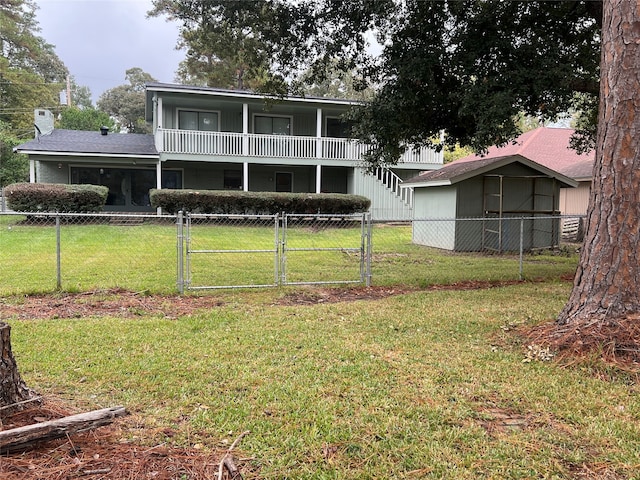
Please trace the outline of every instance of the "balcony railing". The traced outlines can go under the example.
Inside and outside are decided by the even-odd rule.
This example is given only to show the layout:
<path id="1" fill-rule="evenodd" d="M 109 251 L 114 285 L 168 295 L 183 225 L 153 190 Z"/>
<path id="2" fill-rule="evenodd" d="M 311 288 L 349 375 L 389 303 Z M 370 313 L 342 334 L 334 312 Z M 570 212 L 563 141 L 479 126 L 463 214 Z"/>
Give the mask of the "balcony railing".
<path id="1" fill-rule="evenodd" d="M 156 147 L 159 152 L 167 153 L 222 156 L 238 156 L 306 159 L 324 159 L 354 161 L 359 161 L 367 150 L 367 146 L 352 140 L 340 138 L 276 135 L 245 134 L 230 132 L 216 132 L 170 129 L 158 129 L 156 135 Z M 416 151 L 408 150 L 398 163 L 442 164 L 442 154 L 426 148 Z"/>

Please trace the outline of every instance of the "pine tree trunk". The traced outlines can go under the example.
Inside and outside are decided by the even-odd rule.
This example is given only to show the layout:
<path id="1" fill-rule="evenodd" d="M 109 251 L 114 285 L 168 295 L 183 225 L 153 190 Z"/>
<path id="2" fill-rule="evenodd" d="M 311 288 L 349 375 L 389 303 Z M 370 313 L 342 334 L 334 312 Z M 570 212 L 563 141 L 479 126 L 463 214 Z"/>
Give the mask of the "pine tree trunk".
<path id="1" fill-rule="evenodd" d="M 10 326 L 6 323 L 0 322 L 0 407 L 10 406 L 29 399 L 35 396 L 33 391 L 28 388 L 20 376 L 17 365 L 12 353 L 10 338 Z M 10 407 L 9 409 L 3 409 L 1 413 L 5 414 L 11 411 Z"/>
<path id="2" fill-rule="evenodd" d="M 595 167 L 584 243 L 570 299 L 558 318 L 558 324 L 577 326 L 595 322 L 609 322 L 628 317 L 633 317 L 640 312 L 640 206 L 640 47 L 640 7 L 638 2 L 626 0 L 604 0 L 603 9 L 600 103 Z"/>

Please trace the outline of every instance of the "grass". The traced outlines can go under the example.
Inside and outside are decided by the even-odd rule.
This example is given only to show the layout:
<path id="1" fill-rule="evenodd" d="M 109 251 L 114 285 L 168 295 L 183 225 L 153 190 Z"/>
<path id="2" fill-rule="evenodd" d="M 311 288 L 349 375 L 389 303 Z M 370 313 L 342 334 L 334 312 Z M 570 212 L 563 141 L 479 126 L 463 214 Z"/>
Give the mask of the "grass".
<path id="1" fill-rule="evenodd" d="M 220 293 L 222 307 L 175 319 L 142 316 L 136 319 L 96 318 L 66 320 L 12 321 L 14 350 L 26 382 L 41 393 L 60 396 L 79 406 L 109 406 L 123 403 L 134 415 L 136 441 L 150 445 L 165 442 L 210 448 L 226 446 L 242 431 L 251 430 L 240 447 L 251 460 L 245 478 L 359 479 L 366 478 L 577 478 L 594 470 L 599 475 L 585 478 L 634 478 L 640 461 L 637 386 L 621 373 L 606 380 L 591 374 L 587 367 L 564 368 L 552 362 L 523 362 L 525 350 L 510 333 L 514 325 L 539 323 L 554 317 L 567 299 L 569 284 L 550 281 L 475 291 L 419 292 L 376 300 L 302 306 L 278 304 L 288 290 Z"/>
<path id="2" fill-rule="evenodd" d="M 60 264 L 61 290 L 71 292 L 113 288 L 160 293 L 175 293 L 177 289 L 177 234 L 175 224 L 149 224 L 130 226 L 63 224 L 60 235 Z M 393 285 L 399 283 L 416 286 L 459 282 L 468 280 L 483 281 L 515 280 L 519 278 L 519 258 L 513 255 L 490 255 L 453 253 L 412 244 L 410 227 L 377 225 L 373 228 L 372 285 Z M 276 257 L 277 242 L 273 226 L 209 225 L 193 225 L 189 246 L 193 250 L 217 253 L 194 253 L 189 260 L 188 273 L 192 286 L 241 285 L 268 285 L 276 283 L 276 267 L 281 264 Z M 53 224 L 27 225 L 20 222 L 22 216 L 0 216 L 0 295 L 25 294 L 56 291 L 57 287 L 56 230 Z M 320 229 L 302 225 L 287 230 L 286 275 L 278 270 L 278 278 L 286 277 L 288 282 L 316 282 L 361 281 L 364 277 L 358 252 L 361 246 L 360 228 Z M 566 249 L 561 252 L 541 252 L 525 256 L 523 267 L 524 278 L 556 278 L 561 275 L 572 275 L 577 263 L 577 254 Z M 239 250 L 244 253 L 219 252 L 230 249 Z"/>

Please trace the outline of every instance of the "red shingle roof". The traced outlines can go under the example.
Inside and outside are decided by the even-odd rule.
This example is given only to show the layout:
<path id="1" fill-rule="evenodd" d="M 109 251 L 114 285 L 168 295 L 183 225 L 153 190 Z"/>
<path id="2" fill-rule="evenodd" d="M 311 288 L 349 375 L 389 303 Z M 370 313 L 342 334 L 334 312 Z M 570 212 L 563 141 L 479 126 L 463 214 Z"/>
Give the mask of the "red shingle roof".
<path id="1" fill-rule="evenodd" d="M 541 127 L 523 134 L 515 140 L 515 143 L 500 147 L 490 147 L 485 155 L 472 155 L 459 159 L 453 163 L 473 161 L 481 159 L 520 155 L 553 170 L 575 179 L 587 179 L 591 177 L 595 155 L 593 151 L 586 154 L 579 154 L 569 146 L 570 139 L 574 132 L 574 129 Z"/>

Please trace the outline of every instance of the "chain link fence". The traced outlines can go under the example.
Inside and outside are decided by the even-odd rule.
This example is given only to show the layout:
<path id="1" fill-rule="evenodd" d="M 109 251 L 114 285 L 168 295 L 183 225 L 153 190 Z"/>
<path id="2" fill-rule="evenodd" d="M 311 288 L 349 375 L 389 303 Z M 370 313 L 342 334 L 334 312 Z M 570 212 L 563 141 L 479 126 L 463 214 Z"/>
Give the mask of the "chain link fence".
<path id="1" fill-rule="evenodd" d="M 265 287 L 284 285 L 368 283 L 368 239 L 370 223 L 367 215 L 295 215 L 291 214 L 246 216 L 242 215 L 179 214 L 178 219 L 178 236 L 183 239 L 179 245 L 178 291 L 224 288 Z"/>
<path id="2" fill-rule="evenodd" d="M 582 239 L 584 217 L 551 217 L 468 219 L 423 219 L 369 224 L 357 218 L 289 215 L 283 218 L 269 217 L 192 216 L 181 223 L 178 216 L 104 214 L 21 214 L 0 212 L 0 295 L 27 294 L 60 290 L 74 292 L 119 288 L 139 292 L 169 293 L 202 288 L 347 283 L 422 286 L 464 282 L 551 278 L 574 275 Z"/>

